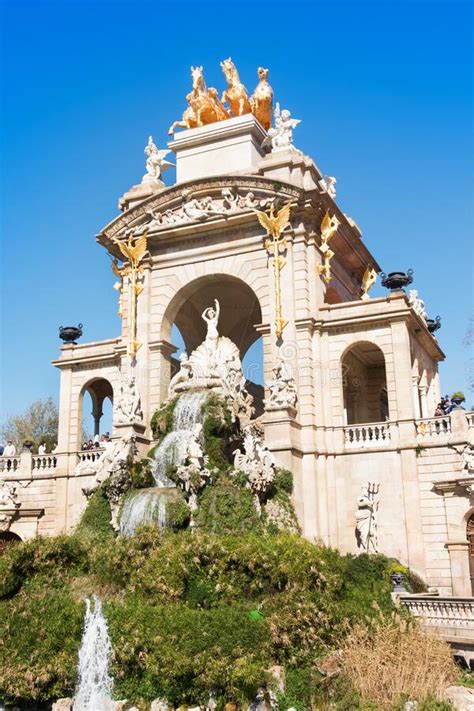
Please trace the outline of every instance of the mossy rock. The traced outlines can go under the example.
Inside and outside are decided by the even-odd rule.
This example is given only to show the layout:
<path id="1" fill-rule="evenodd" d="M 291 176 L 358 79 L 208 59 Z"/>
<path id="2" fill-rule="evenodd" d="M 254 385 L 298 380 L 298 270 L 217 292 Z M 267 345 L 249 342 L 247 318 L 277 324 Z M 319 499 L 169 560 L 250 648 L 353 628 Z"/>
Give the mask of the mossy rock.
<path id="1" fill-rule="evenodd" d="M 177 403 L 178 398 L 175 398 L 165 403 L 157 410 L 156 410 L 151 419 L 150 424 L 153 434 L 154 439 L 161 440 L 172 428 L 174 411 Z"/>
<path id="2" fill-rule="evenodd" d="M 252 494 L 250 490 L 236 483 L 231 476 L 222 474 L 204 490 L 200 497 L 198 510 L 195 516 L 195 524 L 198 529 L 220 535 L 245 533 L 262 529 L 262 524 L 259 516 L 255 508 Z"/>

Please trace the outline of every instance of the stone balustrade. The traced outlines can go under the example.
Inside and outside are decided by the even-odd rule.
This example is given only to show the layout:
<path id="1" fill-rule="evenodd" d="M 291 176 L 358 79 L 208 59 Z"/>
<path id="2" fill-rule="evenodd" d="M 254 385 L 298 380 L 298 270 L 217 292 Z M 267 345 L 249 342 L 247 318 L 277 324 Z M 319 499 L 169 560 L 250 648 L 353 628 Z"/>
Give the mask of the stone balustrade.
<path id="1" fill-rule="evenodd" d="M 352 448 L 383 447 L 388 445 L 391 439 L 389 423 L 384 422 L 382 423 L 377 423 L 350 425 L 344 427 L 344 442 L 345 448 Z"/>
<path id="2" fill-rule="evenodd" d="M 451 419 L 449 415 L 445 416 L 419 419 L 415 421 L 416 432 L 418 441 L 423 441 L 427 439 L 433 439 L 450 436 L 451 432 Z"/>
<path id="3" fill-rule="evenodd" d="M 417 595 L 402 595 L 399 600 L 410 612 L 417 619 L 426 627 L 437 628 L 437 631 L 445 636 L 458 636 L 474 638 L 474 598 L 446 597 L 440 597 Z"/>
<path id="4" fill-rule="evenodd" d="M 53 454 L 49 454 L 45 455 L 32 455 L 32 470 L 45 470 L 52 469 L 56 468 L 57 464 L 57 457 Z"/>
<path id="5" fill-rule="evenodd" d="M 87 461 L 92 462 L 96 462 L 104 451 L 104 448 L 96 448 L 91 450 L 83 450 L 76 452 L 77 457 L 78 459 L 78 463 Z"/>
<path id="6" fill-rule="evenodd" d="M 0 474 L 5 473 L 13 473 L 17 471 L 20 467 L 20 456 L 10 457 L 0 456 Z"/>

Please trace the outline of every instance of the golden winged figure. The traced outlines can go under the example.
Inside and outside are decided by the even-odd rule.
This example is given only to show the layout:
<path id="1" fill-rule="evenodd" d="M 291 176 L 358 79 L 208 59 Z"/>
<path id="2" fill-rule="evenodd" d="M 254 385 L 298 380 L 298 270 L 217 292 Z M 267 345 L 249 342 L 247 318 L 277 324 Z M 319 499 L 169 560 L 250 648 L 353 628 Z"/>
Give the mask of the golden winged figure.
<path id="1" fill-rule="evenodd" d="M 362 292 L 361 299 L 364 300 L 370 299 L 368 293 L 375 283 L 377 279 L 377 273 L 375 269 L 369 265 L 368 265 L 365 270 L 362 280 Z"/>
<path id="2" fill-rule="evenodd" d="M 129 237 L 127 242 L 117 241 L 120 250 L 124 256 L 134 268 L 138 265 L 142 259 L 147 249 L 147 233 L 146 231 L 138 238 Z"/>
<path id="3" fill-rule="evenodd" d="M 322 241 L 327 243 L 336 232 L 340 224 L 340 222 L 334 214 L 331 218 L 328 211 L 327 211 L 320 225 Z"/>
<path id="4" fill-rule="evenodd" d="M 273 206 L 268 215 L 264 211 L 254 210 L 262 227 L 275 239 L 277 239 L 283 231 L 290 223 L 290 218 L 291 202 L 289 202 L 279 210 L 276 215 Z"/>

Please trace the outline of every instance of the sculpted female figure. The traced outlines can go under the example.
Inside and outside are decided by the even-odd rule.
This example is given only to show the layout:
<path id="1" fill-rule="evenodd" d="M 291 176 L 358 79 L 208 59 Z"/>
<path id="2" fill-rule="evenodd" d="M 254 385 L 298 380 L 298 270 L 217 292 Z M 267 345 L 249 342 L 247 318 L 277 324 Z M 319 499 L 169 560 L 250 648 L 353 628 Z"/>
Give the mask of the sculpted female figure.
<path id="1" fill-rule="evenodd" d="M 207 325 L 207 333 L 205 342 L 209 357 L 209 364 L 210 368 L 214 367 L 217 351 L 219 334 L 217 328 L 220 311 L 220 306 L 218 300 L 214 299 L 215 308 L 210 307 L 206 308 L 202 314 L 203 319 Z"/>

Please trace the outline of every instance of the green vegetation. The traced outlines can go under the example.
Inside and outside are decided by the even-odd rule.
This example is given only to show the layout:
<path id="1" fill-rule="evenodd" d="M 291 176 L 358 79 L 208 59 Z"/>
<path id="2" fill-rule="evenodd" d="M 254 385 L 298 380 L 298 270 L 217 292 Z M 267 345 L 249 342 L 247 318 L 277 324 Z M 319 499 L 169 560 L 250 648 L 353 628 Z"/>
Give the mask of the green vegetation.
<path id="1" fill-rule="evenodd" d="M 174 411 L 178 399 L 176 398 L 164 404 L 153 414 L 150 423 L 153 435 L 156 440 L 161 440 L 167 432 L 171 431 Z"/>
<path id="2" fill-rule="evenodd" d="M 399 711 L 403 706 L 399 687 L 387 685 L 394 674 L 382 675 L 384 649 L 396 654 L 401 647 L 411 676 L 410 698 L 418 698 L 420 711 L 446 711 L 450 706 L 429 696 L 429 679 L 413 666 L 418 657 L 427 668 L 434 667 L 439 689 L 444 674 L 453 677 L 441 642 L 432 661 L 430 644 L 421 633 L 406 628 L 406 615 L 393 620 L 390 573 L 403 571 L 412 590 L 421 591 L 424 583 L 394 560 L 378 555 L 342 556 L 336 551 L 301 538 L 292 502 L 293 478 L 290 471 L 278 469 L 271 487 L 257 507 L 245 473 L 232 469 L 232 452 L 241 445 L 241 435 L 226 404 L 211 394 L 204 405 L 203 439 L 212 481 L 199 492 L 192 522 L 186 492 L 171 495 L 167 504 L 168 530 L 142 525 L 134 537 L 116 537 L 110 524 L 111 510 L 108 497 L 114 500 L 117 483 L 109 479 L 91 496 L 74 535 L 35 539 L 8 549 L 0 560 L 0 697 L 15 703 L 45 703 L 73 693 L 86 596 L 97 594 L 102 600 L 113 646 L 112 669 L 115 698 L 128 698 L 141 708 L 157 696 L 167 698 L 172 705 L 205 703 L 213 690 L 220 711 L 231 699 L 245 707 L 261 687 L 275 689 L 282 709 L 293 707 L 298 711 L 330 707 L 336 711 Z M 119 483 L 128 493 L 154 484 L 147 459 L 130 464 Z M 160 441 L 171 428 L 176 399 L 156 411 L 152 424 L 155 437 Z M 395 656 L 397 680 L 410 677 Z M 279 691 L 274 669 L 279 669 L 285 680 L 284 692 Z M 337 673 L 326 673 L 333 657 L 337 662 Z M 177 482 L 176 469 L 171 468 L 166 474 Z M 368 673 L 360 674 L 359 659 Z M 198 491 L 200 482 L 189 482 Z"/>
<path id="3" fill-rule="evenodd" d="M 216 689 L 220 702 L 234 698 L 246 703 L 268 679 L 268 669 L 277 663 L 285 668 L 287 683 L 284 700 L 299 709 L 309 709 L 309 699 L 323 693 L 324 685 L 315 668 L 318 659 L 340 644 L 347 622 L 372 616 L 374 600 L 385 613 L 391 611 L 389 576 L 394 562 L 381 556 L 346 556 L 287 533 L 268 534 L 250 517 L 251 501 L 240 511 L 248 514 L 249 531 L 209 533 L 205 530 L 160 533 L 157 529 L 144 527 L 132 538 L 90 535 L 93 528 L 85 525 L 89 516 L 84 516 L 76 535 L 34 540 L 11 548 L 0 560 L 0 639 L 0 695 L 16 701 L 52 699 L 72 693 L 84 610 L 83 597 L 96 591 L 103 599 L 114 651 L 113 670 L 117 697 L 127 697 L 137 702 L 165 696 L 173 703 L 205 701 L 211 688 Z M 215 487 L 223 493 L 235 485 L 224 474 Z M 224 509 L 220 527 L 228 524 Z M 99 507 L 99 496 L 92 505 Z"/>

